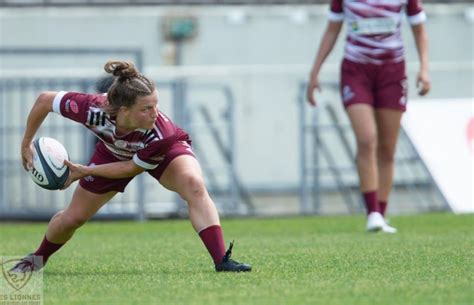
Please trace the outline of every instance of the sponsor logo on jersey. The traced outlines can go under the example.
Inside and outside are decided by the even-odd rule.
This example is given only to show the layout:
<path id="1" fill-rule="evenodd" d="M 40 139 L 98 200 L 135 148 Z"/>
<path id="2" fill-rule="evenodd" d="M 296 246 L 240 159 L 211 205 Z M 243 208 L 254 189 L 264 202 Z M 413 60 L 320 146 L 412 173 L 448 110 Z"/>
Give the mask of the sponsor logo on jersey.
<path id="1" fill-rule="evenodd" d="M 407 101 L 406 97 L 404 96 L 402 96 L 399 101 L 400 104 L 402 105 L 406 105 Z"/>
<path id="2" fill-rule="evenodd" d="M 403 93 L 406 93 L 407 91 L 408 86 L 407 79 L 402 79 L 400 82 L 400 84 L 403 90 Z"/>
<path id="3" fill-rule="evenodd" d="M 126 141 L 122 140 L 115 140 L 114 143 L 115 146 L 119 148 L 127 148 L 128 144 Z"/>
<path id="4" fill-rule="evenodd" d="M 149 160 L 151 160 L 155 162 L 159 163 L 165 159 L 165 156 L 163 155 L 158 155 L 160 156 L 155 156 L 149 157 Z"/>
<path id="5" fill-rule="evenodd" d="M 93 182 L 95 180 L 93 176 L 87 176 L 83 178 L 85 179 L 84 180 L 88 182 Z M 92 163 L 88 166 L 93 167 L 97 166 L 96 165 L 95 163 Z"/>
<path id="6" fill-rule="evenodd" d="M 76 101 L 72 100 L 70 102 L 70 108 L 72 112 L 77 114 L 79 111 L 79 109 Z"/>
<path id="7" fill-rule="evenodd" d="M 353 20 L 349 22 L 351 32 L 355 34 L 366 35 L 381 34 L 394 33 L 397 29 L 398 24 L 398 20 L 388 17 L 374 17 L 372 18 L 368 18 Z"/>
<path id="8" fill-rule="evenodd" d="M 402 96 L 399 101 L 400 104 L 402 105 L 406 105 L 407 101 L 407 96 L 406 98 L 408 85 L 406 79 L 404 79 L 400 81 L 400 84 L 402 88 Z"/>
<path id="9" fill-rule="evenodd" d="M 346 103 L 350 101 L 355 95 L 350 87 L 350 86 L 347 85 L 343 87 L 342 98 L 343 98 L 343 102 Z"/>

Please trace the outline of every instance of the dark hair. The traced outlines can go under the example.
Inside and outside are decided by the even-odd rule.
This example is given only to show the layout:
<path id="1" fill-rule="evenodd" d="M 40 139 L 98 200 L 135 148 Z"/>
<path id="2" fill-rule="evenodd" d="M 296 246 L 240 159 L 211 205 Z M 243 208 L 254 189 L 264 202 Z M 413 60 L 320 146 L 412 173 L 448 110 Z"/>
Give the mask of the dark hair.
<path id="1" fill-rule="evenodd" d="M 107 93 L 109 104 L 106 108 L 105 111 L 112 114 L 115 114 L 121 106 L 129 107 L 133 106 L 137 97 L 151 95 L 155 90 L 155 86 L 152 81 L 138 71 L 133 63 L 125 61 L 110 60 L 105 64 L 104 69 L 107 73 L 111 73 L 113 75 L 114 79 Z"/>

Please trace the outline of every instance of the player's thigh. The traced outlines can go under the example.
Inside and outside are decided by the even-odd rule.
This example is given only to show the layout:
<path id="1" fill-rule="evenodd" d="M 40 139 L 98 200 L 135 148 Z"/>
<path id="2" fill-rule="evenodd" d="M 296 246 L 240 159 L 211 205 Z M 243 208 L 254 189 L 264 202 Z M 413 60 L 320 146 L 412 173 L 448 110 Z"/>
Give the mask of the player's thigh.
<path id="1" fill-rule="evenodd" d="M 178 192 L 182 189 L 185 177 L 191 175 L 201 177 L 202 173 L 200 166 L 195 157 L 190 144 L 186 141 L 178 141 L 172 145 L 171 149 L 166 153 L 165 157 L 154 170 L 148 171 L 148 173 L 161 183 L 166 188 L 173 191 Z"/>
<path id="2" fill-rule="evenodd" d="M 372 106 L 367 104 L 354 104 L 346 109 L 351 125 L 357 140 L 358 144 L 367 145 L 375 145 L 377 137 L 377 127 L 374 114 L 374 110 Z"/>
<path id="3" fill-rule="evenodd" d="M 93 192 L 88 191 L 79 185 L 77 185 L 70 203 L 63 213 L 66 217 L 74 218 L 80 220 L 85 221 L 89 219 L 106 203 L 112 199 L 117 192 L 113 191 L 101 194 L 91 193 Z"/>
<path id="4" fill-rule="evenodd" d="M 179 193 L 184 192 L 186 187 L 190 185 L 203 183 L 202 171 L 200 166 L 198 162 L 194 156 L 188 155 L 179 155 L 172 160 L 168 165 L 164 171 L 159 179 L 159 181 L 164 187 L 168 189 Z"/>

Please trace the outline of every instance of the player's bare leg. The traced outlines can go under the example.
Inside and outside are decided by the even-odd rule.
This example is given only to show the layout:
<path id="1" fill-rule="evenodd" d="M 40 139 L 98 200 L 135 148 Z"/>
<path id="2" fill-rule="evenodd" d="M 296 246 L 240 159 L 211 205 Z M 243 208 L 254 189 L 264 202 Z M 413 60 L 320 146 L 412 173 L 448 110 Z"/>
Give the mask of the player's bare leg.
<path id="1" fill-rule="evenodd" d="M 356 138 L 357 148 L 356 161 L 360 182 L 360 190 L 363 192 L 378 190 L 377 156 L 376 157 L 377 139 L 377 128 L 373 109 L 370 105 L 364 104 L 354 104 L 347 108 L 347 112 Z"/>
<path id="2" fill-rule="evenodd" d="M 378 130 L 378 142 L 377 155 L 379 175 L 379 201 L 387 201 L 392 187 L 393 174 L 394 170 L 394 158 L 401 122 L 402 112 L 396 110 L 384 109 L 379 109 L 375 111 Z"/>
<path id="3" fill-rule="evenodd" d="M 50 256 L 62 247 L 73 235 L 75 231 L 85 223 L 107 202 L 117 193 L 115 192 L 109 192 L 105 194 L 97 194 L 89 192 L 78 185 L 75 191 L 70 204 L 66 209 L 55 214 L 50 221 L 46 234 L 41 244 L 37 250 L 24 258 L 16 265 L 12 269 L 12 271 L 21 272 L 37 271 L 43 267 L 47 262 Z M 40 255 L 43 259 L 41 265 L 35 264 L 36 259 Z"/>
<path id="4" fill-rule="evenodd" d="M 57 213 L 50 221 L 46 234 L 46 238 L 53 243 L 62 244 L 66 242 L 71 238 L 75 231 L 77 229 L 87 222 L 102 206 L 113 198 L 116 192 L 110 192 L 103 194 L 97 194 L 87 191 L 79 185 L 77 185 L 71 201 L 68 207 L 64 210 Z"/>
<path id="5" fill-rule="evenodd" d="M 356 163 L 358 171 L 360 184 L 360 190 L 364 198 L 368 217 L 367 224 L 367 231 L 380 231 L 386 225 L 381 213 L 377 197 L 378 187 L 377 153 L 377 127 L 373 107 L 367 104 L 355 104 L 348 107 L 347 111 L 356 139 L 357 146 Z"/>
<path id="6" fill-rule="evenodd" d="M 188 204 L 190 220 L 195 230 L 198 231 L 203 228 L 215 225 L 220 225 L 220 222 L 217 210 L 207 191 L 203 178 L 201 169 L 197 161 L 194 157 L 186 155 L 176 157 L 167 167 L 160 178 L 160 183 L 166 188 L 179 194 Z"/>
<path id="7" fill-rule="evenodd" d="M 377 154 L 379 185 L 378 197 L 382 215 L 384 215 L 387 205 L 390 192 L 392 188 L 394 169 L 394 160 L 399 133 L 401 124 L 402 112 L 397 110 L 387 109 L 377 109 L 375 112 L 376 120 L 378 131 L 378 141 Z"/>
<path id="8" fill-rule="evenodd" d="M 198 233 L 213 259 L 216 266 L 216 271 L 251 271 L 251 266 L 239 263 L 230 259 L 232 246 L 226 251 L 218 213 L 214 203 L 209 195 L 205 185 L 201 169 L 197 161 L 194 157 L 187 155 L 183 155 L 177 157 L 168 165 L 160 178 L 160 182 L 164 187 L 177 193 L 187 202 L 188 206 L 190 219 L 194 228 Z"/>

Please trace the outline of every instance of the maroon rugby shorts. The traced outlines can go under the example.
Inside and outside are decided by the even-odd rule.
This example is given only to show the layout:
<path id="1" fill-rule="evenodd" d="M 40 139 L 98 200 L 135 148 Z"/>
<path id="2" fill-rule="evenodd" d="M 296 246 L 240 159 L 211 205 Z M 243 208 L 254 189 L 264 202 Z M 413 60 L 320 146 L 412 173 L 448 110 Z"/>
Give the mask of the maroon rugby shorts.
<path id="1" fill-rule="evenodd" d="M 135 177 L 116 179 L 112 179 L 94 176 L 82 177 L 79 182 L 82 188 L 94 193 L 101 194 L 109 192 L 109 191 L 124 192 L 126 185 Z M 148 173 L 156 179 L 159 180 L 164 171 L 174 158 L 183 155 L 189 155 L 194 157 L 190 144 L 184 141 L 178 141 L 171 146 L 171 147 L 164 157 L 164 158 L 155 169 L 147 170 Z M 100 142 L 96 147 L 96 149 L 89 163 L 90 166 L 122 161 L 116 157 Z"/>
<path id="2" fill-rule="evenodd" d="M 371 105 L 375 108 L 385 108 L 398 110 L 403 112 L 406 110 L 407 98 L 407 85 L 405 69 L 405 62 L 389 63 L 381 65 L 357 63 L 344 59 L 341 66 L 340 92 L 343 103 L 346 108 L 354 104 L 358 104 L 362 103 Z"/>

